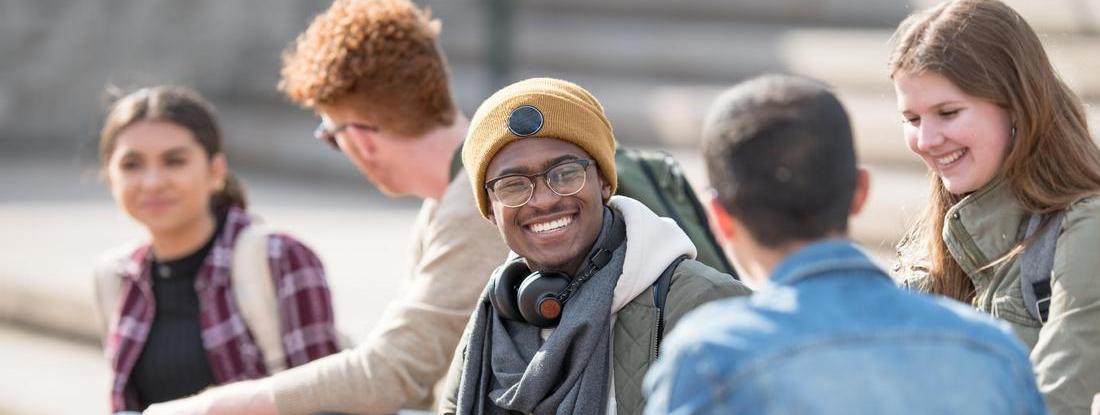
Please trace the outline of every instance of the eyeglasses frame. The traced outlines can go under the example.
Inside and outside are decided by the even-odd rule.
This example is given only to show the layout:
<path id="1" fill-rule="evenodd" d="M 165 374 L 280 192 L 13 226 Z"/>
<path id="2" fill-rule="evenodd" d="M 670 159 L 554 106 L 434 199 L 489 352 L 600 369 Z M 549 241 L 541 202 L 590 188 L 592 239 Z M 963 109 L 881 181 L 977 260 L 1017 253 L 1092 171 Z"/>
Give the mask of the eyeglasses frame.
<path id="1" fill-rule="evenodd" d="M 378 127 L 356 122 L 343 123 L 330 130 L 322 120 L 316 128 L 313 133 L 315 139 L 325 142 L 336 151 L 342 151 L 337 139 L 338 134 L 350 128 L 353 128 L 370 132 L 375 132 L 379 131 Z"/>
<path id="2" fill-rule="evenodd" d="M 524 206 L 533 198 L 537 187 L 535 179 L 541 176 L 546 184 L 548 189 L 555 194 L 561 197 L 565 197 L 574 195 L 580 192 L 587 183 L 587 168 L 594 163 L 592 159 L 572 159 L 563 161 L 553 165 L 541 172 L 533 174 L 521 174 L 517 173 L 500 176 L 487 181 L 484 185 L 486 192 L 494 195 L 494 199 L 506 207 L 517 208 Z M 585 172 L 582 184 L 576 191 L 566 194 L 559 193 L 550 184 L 547 174 L 553 169 L 572 163 L 580 164 Z M 515 206 L 510 206 L 506 204 L 497 197 L 495 197 L 496 193 L 493 189 L 493 185 L 501 180 L 512 177 L 522 177 L 527 178 L 531 188 L 530 193 L 525 201 Z"/>

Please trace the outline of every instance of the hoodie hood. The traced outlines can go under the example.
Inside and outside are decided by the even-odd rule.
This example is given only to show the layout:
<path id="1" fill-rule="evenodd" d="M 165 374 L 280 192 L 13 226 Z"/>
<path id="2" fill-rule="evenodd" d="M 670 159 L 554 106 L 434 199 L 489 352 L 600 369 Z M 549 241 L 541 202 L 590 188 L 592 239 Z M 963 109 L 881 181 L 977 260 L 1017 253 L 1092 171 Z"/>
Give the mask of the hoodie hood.
<path id="1" fill-rule="evenodd" d="M 687 235 L 671 218 L 660 217 L 641 202 L 624 196 L 612 196 L 609 201 L 609 206 L 623 216 L 626 227 L 626 250 L 622 274 L 615 288 L 612 309 L 613 314 L 620 310 L 636 297 L 652 286 L 669 264 L 683 254 L 694 260 L 698 251 Z"/>

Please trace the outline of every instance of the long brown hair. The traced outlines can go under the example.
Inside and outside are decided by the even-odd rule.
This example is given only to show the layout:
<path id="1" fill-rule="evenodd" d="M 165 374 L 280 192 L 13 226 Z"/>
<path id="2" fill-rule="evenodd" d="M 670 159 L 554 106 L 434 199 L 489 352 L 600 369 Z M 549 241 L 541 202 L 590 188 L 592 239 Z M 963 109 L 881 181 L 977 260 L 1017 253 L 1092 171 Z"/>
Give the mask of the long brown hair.
<path id="1" fill-rule="evenodd" d="M 943 76 L 969 95 L 990 100 L 1006 109 L 1012 116 L 1015 135 L 1000 173 L 1024 209 L 1031 213 L 1045 213 L 1063 209 L 1082 197 L 1100 192 L 1100 151 L 1090 138 L 1083 104 L 1054 71 L 1036 33 L 1014 10 L 997 0 L 959 0 L 942 3 L 928 10 L 915 13 L 903 21 L 893 36 L 896 44 L 889 62 L 891 79 L 903 74 L 935 73 Z M 915 259 L 926 263 L 932 279 L 931 291 L 968 303 L 975 294 L 972 282 L 949 252 L 941 236 L 947 211 L 965 195 L 953 195 L 945 189 L 939 176 L 932 172 L 930 204 L 900 243 L 898 249 L 901 267 L 912 266 Z M 1003 260 L 1019 249 L 1014 248 L 993 263 Z"/>
<path id="2" fill-rule="evenodd" d="M 182 127 L 189 131 L 209 159 L 218 154 L 223 154 L 222 143 L 222 134 L 214 114 L 213 106 L 196 92 L 187 88 L 172 86 L 156 86 L 140 89 L 118 99 L 110 106 L 100 133 L 99 152 L 101 166 L 106 166 L 114 150 L 118 135 L 126 128 L 140 121 L 157 121 L 168 122 Z M 211 209 L 218 214 L 232 206 L 247 207 L 247 198 L 242 186 L 232 173 L 227 172 L 224 186 L 211 196 Z"/>

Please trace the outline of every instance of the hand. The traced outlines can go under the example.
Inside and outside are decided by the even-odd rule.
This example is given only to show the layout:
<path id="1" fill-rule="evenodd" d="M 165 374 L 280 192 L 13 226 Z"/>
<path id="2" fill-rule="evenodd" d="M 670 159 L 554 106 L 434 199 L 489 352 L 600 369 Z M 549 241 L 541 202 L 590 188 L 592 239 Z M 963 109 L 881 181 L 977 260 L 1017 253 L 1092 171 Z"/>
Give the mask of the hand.
<path id="1" fill-rule="evenodd" d="M 144 411 L 144 415 L 229 415 L 233 414 L 254 415 L 277 415 L 270 387 L 262 380 L 240 382 L 209 389 L 197 395 L 187 398 L 153 405 Z"/>

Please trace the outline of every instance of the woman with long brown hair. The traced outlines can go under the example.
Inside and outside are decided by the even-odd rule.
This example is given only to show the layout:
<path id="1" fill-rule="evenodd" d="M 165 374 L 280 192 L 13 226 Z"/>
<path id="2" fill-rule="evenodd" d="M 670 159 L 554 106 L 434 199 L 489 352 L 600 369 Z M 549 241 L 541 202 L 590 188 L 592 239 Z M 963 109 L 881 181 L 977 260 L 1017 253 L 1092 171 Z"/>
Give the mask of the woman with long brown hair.
<path id="1" fill-rule="evenodd" d="M 889 62 L 908 147 L 929 166 L 931 181 L 930 201 L 925 213 L 899 245 L 898 272 L 908 286 L 965 302 L 1008 322 L 1022 342 L 1029 347 L 1038 382 L 1054 413 L 1086 413 L 1092 396 L 1100 390 L 1100 197 L 1100 151 L 1090 138 L 1083 103 L 1056 74 L 1034 30 L 1013 10 L 998 0 L 963 0 L 946 2 L 908 17 L 895 32 L 896 45 Z"/>
<path id="2" fill-rule="evenodd" d="M 196 93 L 183 88 L 165 86 L 141 89 L 117 100 L 110 108 L 100 135 L 100 159 L 111 193 L 120 208 L 147 230 L 149 241 L 105 257 L 97 272 L 97 292 L 105 327 L 105 348 L 114 373 L 111 395 L 112 411 L 142 410 L 151 404 L 191 395 L 211 385 L 266 376 L 271 371 L 299 365 L 338 351 L 330 294 L 319 258 L 299 241 L 283 233 L 260 231 L 247 212 L 243 189 L 230 173 L 222 148 L 222 137 L 211 106 Z M 240 295 L 249 287 L 249 295 Z"/>

